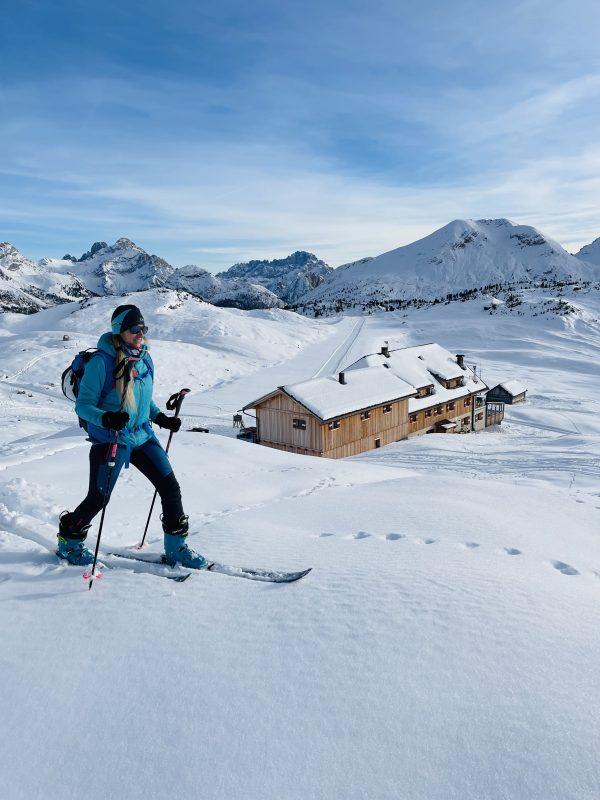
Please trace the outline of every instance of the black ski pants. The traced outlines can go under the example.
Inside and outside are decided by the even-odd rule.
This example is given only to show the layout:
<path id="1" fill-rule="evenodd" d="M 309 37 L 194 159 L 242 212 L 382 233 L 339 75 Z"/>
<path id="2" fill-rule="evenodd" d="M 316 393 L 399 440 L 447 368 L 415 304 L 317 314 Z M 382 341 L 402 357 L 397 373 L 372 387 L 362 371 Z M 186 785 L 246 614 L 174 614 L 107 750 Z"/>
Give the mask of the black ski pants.
<path id="1" fill-rule="evenodd" d="M 152 438 L 140 446 L 130 450 L 130 461 L 155 487 L 161 499 L 163 514 L 163 526 L 168 531 L 177 529 L 181 518 L 184 514 L 182 503 L 180 488 L 169 461 L 168 456 L 156 438 Z M 109 476 L 108 457 L 113 444 L 92 444 L 89 455 L 90 465 L 90 473 L 88 494 L 75 510 L 71 513 L 66 521 L 69 528 L 75 532 L 91 522 L 102 509 L 106 495 Z M 126 447 L 121 445 L 117 447 L 115 466 L 110 474 L 109 499 L 126 458 Z"/>

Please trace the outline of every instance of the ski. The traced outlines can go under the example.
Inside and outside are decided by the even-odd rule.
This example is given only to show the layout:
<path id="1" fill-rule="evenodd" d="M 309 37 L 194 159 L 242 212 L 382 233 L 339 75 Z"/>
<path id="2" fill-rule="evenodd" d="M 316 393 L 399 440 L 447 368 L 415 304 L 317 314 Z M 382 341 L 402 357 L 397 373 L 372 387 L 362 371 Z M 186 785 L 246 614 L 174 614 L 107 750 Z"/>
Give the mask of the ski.
<path id="1" fill-rule="evenodd" d="M 238 567 L 224 564 L 214 561 L 209 561 L 206 567 L 199 571 L 205 571 L 214 572 L 234 577 L 244 578 L 250 580 L 277 583 L 289 583 L 294 582 L 306 576 L 312 568 L 291 572 L 286 572 L 263 569 Z M 165 566 L 164 556 L 155 553 L 139 554 L 111 551 L 107 555 L 117 558 Z M 188 578 L 194 570 L 190 570 L 183 573 Z M 189 569 L 178 565 L 178 569 L 187 570 Z"/>
<path id="2" fill-rule="evenodd" d="M 192 572 L 182 572 L 162 562 L 147 562 L 147 566 L 138 563 L 138 565 L 131 565 L 131 569 L 135 572 L 143 574 L 148 574 L 181 583 L 185 581 L 191 576 Z M 101 557 L 102 566 L 110 570 L 115 569 L 122 569 L 125 565 L 118 561 L 111 563 L 109 559 L 121 559 L 120 554 L 104 553 Z M 154 568 L 158 566 L 158 569 Z"/>
<path id="3" fill-rule="evenodd" d="M 161 564 L 162 569 L 155 569 L 153 564 L 149 563 L 147 567 L 142 566 L 141 564 L 136 567 L 132 564 L 130 568 L 133 572 L 143 574 L 148 574 L 163 578 L 177 582 L 183 582 L 191 576 L 190 572 L 182 573 L 175 571 L 167 571 L 171 569 L 167 565 Z M 102 570 L 118 570 L 126 567 L 121 562 L 111 563 L 103 555 L 96 565 L 96 570 L 93 578 L 96 580 L 102 577 Z M 64 559 L 58 558 L 60 565 L 65 566 L 74 567 L 79 565 L 70 564 Z M 87 580 L 93 577 L 87 568 L 82 576 Z M 106 554 L 108 558 L 112 554 Z"/>

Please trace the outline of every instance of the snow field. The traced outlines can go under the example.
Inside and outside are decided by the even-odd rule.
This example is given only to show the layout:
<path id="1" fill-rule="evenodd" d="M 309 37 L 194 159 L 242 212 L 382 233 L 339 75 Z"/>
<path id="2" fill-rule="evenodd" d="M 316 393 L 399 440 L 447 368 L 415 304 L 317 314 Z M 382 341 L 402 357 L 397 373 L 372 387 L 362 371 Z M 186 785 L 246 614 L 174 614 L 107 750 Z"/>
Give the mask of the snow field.
<path id="1" fill-rule="evenodd" d="M 180 327 L 177 312 L 165 316 L 154 343 L 159 395 L 178 388 L 177 354 L 188 367 L 192 393 L 186 401 L 186 422 L 210 421 L 211 435 L 180 432 L 170 451 L 194 533 L 189 544 L 210 557 L 235 564 L 286 569 L 314 567 L 307 578 L 286 587 L 249 582 L 211 573 L 196 574 L 181 585 L 133 569 L 108 570 L 90 593 L 77 568 L 61 565 L 52 554 L 58 513 L 79 500 L 87 486 L 87 443 L 74 426 L 71 408 L 40 381 L 54 381 L 55 357 L 51 341 L 32 352 L 31 359 L 48 352 L 48 370 L 42 375 L 43 358 L 13 380 L 0 381 L 0 401 L 7 424 L 0 433 L 0 704 L 7 737 L 0 751 L 3 794 L 12 800 L 94 798 L 348 798 L 349 800 L 596 800 L 599 797 L 600 653 L 596 610 L 600 601 L 597 374 L 594 321 L 598 299 L 588 294 L 586 313 L 570 327 L 556 318 L 488 317 L 475 302 L 323 324 L 274 311 L 261 340 L 253 332 L 242 359 L 245 317 L 228 312 L 243 344 L 230 345 L 227 326 L 213 336 L 215 361 L 193 356 L 207 349 L 190 324 Z M 342 462 L 294 456 L 231 439 L 231 411 L 274 386 L 315 375 L 329 361 L 333 372 L 368 351 L 381 339 L 411 344 L 433 340 L 479 364 L 487 384 L 518 377 L 529 388 L 529 404 L 509 409 L 501 429 L 472 436 L 425 436 Z M 134 469 L 122 474 L 107 512 L 103 537 L 106 546 L 124 546 L 140 539 L 153 490 Z M 18 373 L 21 354 L 13 335 L 1 338 L 2 372 Z M 102 332 L 101 302 L 74 315 L 76 328 Z M 19 336 L 37 341 L 36 316 L 19 323 Z M 160 550 L 161 534 L 156 514 L 148 538 L 152 550 Z M 294 359 L 281 356 L 281 342 L 301 345 Z M 31 386 L 32 398 L 15 393 L 23 385 Z"/>

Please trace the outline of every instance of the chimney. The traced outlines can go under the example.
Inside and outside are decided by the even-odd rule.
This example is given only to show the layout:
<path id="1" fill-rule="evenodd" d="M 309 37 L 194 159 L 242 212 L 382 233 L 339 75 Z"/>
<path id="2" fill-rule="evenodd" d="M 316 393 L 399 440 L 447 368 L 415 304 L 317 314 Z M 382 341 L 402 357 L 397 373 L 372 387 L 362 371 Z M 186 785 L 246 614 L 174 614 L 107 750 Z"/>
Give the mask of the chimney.
<path id="1" fill-rule="evenodd" d="M 386 340 L 382 346 L 381 349 L 381 353 L 384 357 L 388 358 L 390 357 L 389 348 L 389 344 L 387 340 Z"/>
<path id="2" fill-rule="evenodd" d="M 338 376 L 339 382 L 340 384 L 345 385 L 346 383 L 345 374 L 344 372 L 340 372 Z"/>
<path id="3" fill-rule="evenodd" d="M 460 368 L 464 370 L 465 369 L 464 362 L 464 354 L 457 354 L 456 357 L 457 363 Z"/>

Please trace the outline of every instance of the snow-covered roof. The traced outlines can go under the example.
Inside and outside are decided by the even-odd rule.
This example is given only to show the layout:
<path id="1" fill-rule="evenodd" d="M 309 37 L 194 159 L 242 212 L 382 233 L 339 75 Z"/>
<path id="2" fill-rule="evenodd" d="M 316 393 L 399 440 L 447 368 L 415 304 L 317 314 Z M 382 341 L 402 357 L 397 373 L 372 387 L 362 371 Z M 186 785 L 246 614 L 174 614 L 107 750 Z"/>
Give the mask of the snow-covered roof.
<path id="1" fill-rule="evenodd" d="M 281 387 L 284 392 L 301 404 L 323 421 L 328 420 L 375 406 L 392 402 L 415 394 L 415 388 L 380 366 L 366 369 L 345 371 L 345 385 L 339 382 L 338 376 L 321 377 Z"/>
<path id="2" fill-rule="evenodd" d="M 409 413 L 479 392 L 484 392 L 488 387 L 471 368 L 462 369 L 452 354 L 436 343 L 431 343 L 389 351 L 389 357 L 381 353 L 367 355 L 345 369 L 346 385 L 340 384 L 337 376 L 315 378 L 280 388 L 322 420 L 328 420 L 378 405 L 382 405 L 401 398 L 409 397 Z M 445 388 L 436 378 L 446 381 L 458 378 L 464 379 L 462 385 L 452 389 Z M 417 390 L 424 387 L 433 387 L 433 394 L 416 398 Z M 254 408 L 266 398 L 262 398 L 248 404 L 244 408 Z"/>
<path id="3" fill-rule="evenodd" d="M 465 376 L 465 371 L 457 364 L 456 357 L 436 343 L 427 344 L 398 349 L 389 351 L 389 357 L 379 354 L 374 354 L 363 357 L 353 364 L 347 370 L 360 369 L 370 366 L 383 365 L 393 373 L 417 388 L 428 386 L 435 384 L 434 376 L 438 376 L 444 380 L 449 380 Z"/>
<path id="4" fill-rule="evenodd" d="M 425 397 L 411 397 L 409 401 L 409 413 L 415 413 L 425 408 L 451 401 L 470 393 L 483 392 L 488 388 L 471 368 L 462 369 L 452 354 L 437 343 L 431 343 L 388 351 L 389 358 L 381 353 L 368 355 L 360 359 L 347 369 L 347 375 L 352 371 L 381 366 L 387 371 L 418 389 L 432 385 L 434 393 Z M 452 389 L 446 389 L 436 378 L 447 381 L 457 378 L 463 378 L 463 385 Z"/>
<path id="5" fill-rule="evenodd" d="M 511 380 L 499 384 L 499 386 L 514 397 L 515 396 L 525 393 L 527 390 L 527 388 L 517 380 Z"/>

